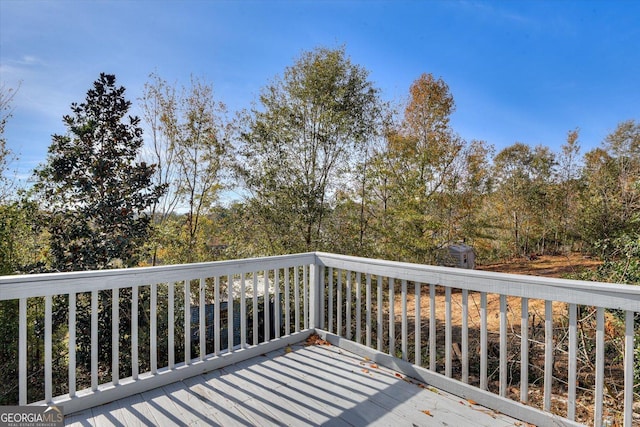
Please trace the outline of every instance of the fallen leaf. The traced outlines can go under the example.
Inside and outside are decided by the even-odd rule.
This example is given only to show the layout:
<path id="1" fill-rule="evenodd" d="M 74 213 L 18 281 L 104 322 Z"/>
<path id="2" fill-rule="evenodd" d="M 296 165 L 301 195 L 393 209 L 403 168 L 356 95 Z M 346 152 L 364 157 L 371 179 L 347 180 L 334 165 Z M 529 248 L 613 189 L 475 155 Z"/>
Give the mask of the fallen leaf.
<path id="1" fill-rule="evenodd" d="M 395 373 L 395 376 L 399 378 L 403 378 L 403 376 L 399 373 Z"/>
<path id="2" fill-rule="evenodd" d="M 363 357 L 365 358 L 363 358 L 365 362 L 371 361 L 370 360 L 370 358 L 366 356 Z"/>
<path id="3" fill-rule="evenodd" d="M 330 346 L 331 344 L 325 340 L 321 339 L 319 335 L 315 334 L 312 334 L 307 338 L 306 343 L 307 346 L 312 345 L 323 345 Z"/>
<path id="4" fill-rule="evenodd" d="M 362 369 L 362 372 L 365 373 L 369 373 L 369 370 L 367 369 Z"/>
<path id="5" fill-rule="evenodd" d="M 378 368 L 378 365 L 374 363 L 370 365 L 371 368 L 376 369 Z"/>
<path id="6" fill-rule="evenodd" d="M 421 412 L 429 416 L 433 417 L 433 416 L 429 410 L 422 410 Z"/>
<path id="7" fill-rule="evenodd" d="M 467 402 L 472 405 L 477 405 L 477 402 L 471 399 L 467 399 Z"/>
<path id="8" fill-rule="evenodd" d="M 289 346 L 288 345 L 285 349 L 285 353 L 287 354 L 291 352 L 292 352 L 292 348 Z"/>

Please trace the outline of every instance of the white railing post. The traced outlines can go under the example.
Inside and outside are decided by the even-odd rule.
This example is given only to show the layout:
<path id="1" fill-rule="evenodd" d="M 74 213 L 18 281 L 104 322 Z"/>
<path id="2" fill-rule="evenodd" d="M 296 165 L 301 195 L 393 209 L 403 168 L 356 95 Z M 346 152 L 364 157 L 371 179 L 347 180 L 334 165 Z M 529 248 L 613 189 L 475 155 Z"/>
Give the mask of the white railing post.
<path id="1" fill-rule="evenodd" d="M 551 410 L 553 371 L 554 344 L 553 335 L 553 314 L 552 301 L 548 300 L 545 300 L 545 344 L 544 367 L 544 377 L 543 400 L 543 410 L 548 412 Z"/>
<path id="2" fill-rule="evenodd" d="M 625 311 L 625 336 L 624 365 L 624 416 L 623 421 L 625 427 L 631 427 L 633 414 L 632 410 L 634 393 L 633 394 L 634 378 L 634 311 Z"/>
<path id="3" fill-rule="evenodd" d="M 112 383 L 115 387 L 119 382 L 119 288 L 114 288 L 112 291 L 112 358 Z"/>
<path id="4" fill-rule="evenodd" d="M 366 326 L 366 335 L 365 342 L 367 347 L 371 347 L 372 324 L 371 326 L 372 319 L 371 310 L 372 310 L 371 289 L 371 274 L 366 274 L 366 280 L 365 284 L 366 288 L 366 297 L 365 295 L 366 301 L 366 320 L 365 318 Z"/>
<path id="5" fill-rule="evenodd" d="M 184 315 L 183 322 L 184 332 L 183 336 L 184 340 L 184 364 L 191 364 L 191 333 L 190 329 L 191 319 L 191 283 L 190 279 L 185 279 L 184 284 Z"/>
<path id="6" fill-rule="evenodd" d="M 221 350 L 221 335 L 220 331 L 221 327 L 221 321 L 220 310 L 221 304 L 220 277 L 215 275 L 214 284 L 214 353 L 216 356 L 220 354 Z M 255 273 L 254 274 L 254 282 L 253 286 L 254 302 L 257 292 L 257 283 Z M 254 305 L 254 312 L 253 310 L 254 325 L 257 325 L 257 310 L 255 302 Z M 257 327 L 254 327 L 254 344 L 257 344 Z"/>
<path id="7" fill-rule="evenodd" d="M 264 279 L 263 283 L 264 287 L 263 300 L 263 330 L 264 340 L 267 341 L 271 340 L 270 333 L 270 312 L 269 307 L 270 303 L 269 282 L 269 270 L 264 270 L 263 273 Z"/>
<path id="8" fill-rule="evenodd" d="M 599 427 L 603 425 L 603 410 L 604 374 L 605 355 L 604 351 L 605 343 L 605 320 L 604 309 L 601 307 L 597 307 L 596 312 L 596 330 L 595 381 L 595 392 L 594 415 L 594 426 Z"/>
<path id="9" fill-rule="evenodd" d="M 199 291 L 198 295 L 199 301 L 199 341 L 200 353 L 199 358 L 201 361 L 205 359 L 206 351 L 206 309 L 205 290 L 206 288 L 205 283 L 205 279 L 201 278 L 199 282 Z"/>
<path id="10" fill-rule="evenodd" d="M 48 403 L 52 401 L 52 326 L 52 296 L 49 295 L 45 297 L 45 318 L 44 357 L 44 378 L 45 400 Z"/>
<path id="11" fill-rule="evenodd" d="M 155 375 L 158 371 L 158 284 L 153 284 L 149 290 L 151 293 L 149 307 L 149 362 L 151 365 L 151 373 Z M 185 306 L 187 304 L 185 299 Z M 185 288 L 187 285 L 185 282 Z"/>
<path id="12" fill-rule="evenodd" d="M 258 315 L 259 311 L 258 304 L 258 284 L 257 271 L 253 271 L 252 276 L 252 311 L 252 327 L 253 345 L 258 345 Z M 220 351 L 219 342 L 219 329 L 220 325 L 219 306 L 219 287 L 218 280 L 216 277 L 216 296 L 215 294 L 216 302 L 215 319 L 216 347 L 215 354 L 218 355 Z"/>
<path id="13" fill-rule="evenodd" d="M 361 274 L 358 270 L 356 273 L 356 281 L 355 285 L 356 297 L 356 342 L 360 343 L 362 342 L 361 335 L 361 303 L 362 305 L 361 296 Z"/>
<path id="14" fill-rule="evenodd" d="M 285 311 L 284 309 L 285 315 L 285 332 L 284 330 L 285 335 L 290 335 L 291 331 L 291 321 L 290 298 L 290 270 L 287 266 L 284 273 L 284 303 Z"/>
<path id="15" fill-rule="evenodd" d="M 167 284 L 168 290 L 167 289 L 168 297 L 168 363 L 169 369 L 174 369 L 175 365 L 175 283 L 171 282 Z"/>
<path id="16" fill-rule="evenodd" d="M 308 284 L 309 282 L 308 270 L 306 266 L 302 266 L 303 276 L 303 325 L 305 329 L 308 329 L 310 324 L 309 317 L 309 306 L 310 300 L 309 296 L 310 288 Z M 316 286 L 320 282 L 314 277 Z M 316 325 L 319 326 L 319 322 L 315 322 Z M 315 301 L 318 303 L 318 300 Z"/>
<path id="17" fill-rule="evenodd" d="M 334 325 L 334 292 L 333 269 L 331 266 L 328 270 L 328 287 L 329 285 L 328 292 L 328 319 L 327 330 L 330 332 L 334 332 L 333 323 Z"/>
<path id="18" fill-rule="evenodd" d="M 383 316 L 383 297 L 382 278 L 379 274 L 377 277 L 377 319 L 376 323 L 377 345 L 377 350 L 382 353 L 383 347 L 383 335 L 384 331 Z"/>
<path id="19" fill-rule="evenodd" d="M 138 304 L 139 298 L 137 286 L 133 286 L 132 289 L 131 314 L 131 358 L 132 378 L 137 381 L 139 373 L 139 355 L 138 348 L 139 344 L 138 339 L 138 311 L 139 309 Z"/>
<path id="20" fill-rule="evenodd" d="M 506 295 L 502 294 L 500 296 L 500 330 L 499 339 L 500 343 L 499 356 L 499 395 L 506 398 L 507 388 L 507 342 L 508 344 L 507 335 L 507 300 Z"/>
<path id="21" fill-rule="evenodd" d="M 462 318 L 461 322 L 462 360 L 462 369 L 461 378 L 463 383 L 468 384 L 469 382 L 469 338 L 468 317 L 469 313 L 468 306 L 468 290 L 463 288 L 462 295 Z"/>
<path id="22" fill-rule="evenodd" d="M 346 279 L 345 306 L 345 317 L 346 329 L 345 338 L 350 341 L 352 337 L 352 314 L 351 305 L 352 287 L 352 283 L 351 279 L 352 275 L 352 271 L 348 270 L 346 272 Z"/>
<path id="23" fill-rule="evenodd" d="M 300 331 L 300 293 L 299 276 L 299 272 L 298 267 L 294 267 L 293 271 L 294 273 L 294 329 L 295 333 Z"/>
<path id="24" fill-rule="evenodd" d="M 448 378 L 452 376 L 452 320 L 451 295 L 451 287 L 447 286 L 445 289 L 445 374 Z"/>
<path id="25" fill-rule="evenodd" d="M 402 359 L 406 361 L 408 360 L 408 330 L 407 307 L 407 281 L 403 279 L 401 282 L 401 308 L 402 312 L 401 317 L 401 347 Z"/>
<path id="26" fill-rule="evenodd" d="M 152 374 L 156 374 L 158 366 L 157 349 L 157 284 L 152 284 L 150 288 L 150 335 L 149 339 L 150 341 L 150 370 Z"/>
<path id="27" fill-rule="evenodd" d="M 69 295 L 69 308 L 68 329 L 69 333 L 68 340 L 69 355 L 68 370 L 68 379 L 69 393 L 70 397 L 74 397 L 76 394 L 76 293 L 72 291 Z"/>
<path id="28" fill-rule="evenodd" d="M 98 291 L 94 290 L 91 294 L 91 390 L 96 391 L 98 387 L 98 315 Z"/>
<path id="29" fill-rule="evenodd" d="M 577 373 L 577 308 L 576 304 L 569 304 L 569 337 L 568 360 L 568 371 L 567 414 L 567 418 L 572 421 L 575 420 L 576 408 L 576 395 Z"/>
<path id="30" fill-rule="evenodd" d="M 274 320 L 275 338 L 280 338 L 282 325 L 281 324 L 282 315 L 281 308 L 281 298 L 279 268 L 274 270 L 274 293 Z"/>
<path id="31" fill-rule="evenodd" d="M 309 329 L 320 328 L 320 312 L 322 309 L 320 306 L 320 276 L 319 278 L 320 269 L 317 262 L 309 265 Z"/>
<path id="32" fill-rule="evenodd" d="M 487 376 L 488 362 L 488 351 L 487 315 L 487 292 L 481 292 L 480 323 L 480 387 L 483 391 L 488 389 L 488 380 Z"/>
<path id="33" fill-rule="evenodd" d="M 415 324 L 414 329 L 415 327 L 414 335 L 415 357 L 414 364 L 420 367 L 422 363 L 421 356 L 422 350 L 421 335 L 421 284 L 417 282 L 414 282 L 414 290 L 415 318 L 414 320 Z"/>
<path id="34" fill-rule="evenodd" d="M 389 304 L 388 308 L 389 316 L 389 349 L 388 354 L 395 357 L 396 355 L 395 328 L 395 279 L 391 278 L 388 278 L 389 294 Z"/>
<path id="35" fill-rule="evenodd" d="M 528 378 L 529 360 L 529 342 L 528 333 L 529 329 L 528 310 L 529 305 L 528 298 L 521 298 L 521 361 L 520 400 L 524 403 L 528 403 L 528 388 L 529 382 Z"/>
<path id="36" fill-rule="evenodd" d="M 246 287 L 245 279 L 246 277 L 244 273 L 240 277 L 240 341 L 241 341 L 240 345 L 243 349 L 247 347 L 247 343 L 246 342 L 247 338 L 246 329 L 247 329 L 246 318 L 247 316 L 245 291 Z"/>

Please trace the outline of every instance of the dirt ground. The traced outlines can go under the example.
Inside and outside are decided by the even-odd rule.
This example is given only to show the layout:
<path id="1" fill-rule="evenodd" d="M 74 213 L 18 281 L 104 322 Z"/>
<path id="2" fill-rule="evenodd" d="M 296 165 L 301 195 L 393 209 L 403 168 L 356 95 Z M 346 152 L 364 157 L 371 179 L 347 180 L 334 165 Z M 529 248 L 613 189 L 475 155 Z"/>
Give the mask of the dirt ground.
<path id="1" fill-rule="evenodd" d="M 571 254 L 567 256 L 541 256 L 534 260 L 516 259 L 509 262 L 484 265 L 478 266 L 477 270 L 550 277 L 563 277 L 568 274 L 597 268 L 602 262 L 577 254 Z M 508 323 L 511 328 L 520 327 L 521 304 L 518 297 L 507 298 L 508 310 Z M 469 297 L 469 325 L 480 326 L 480 297 L 472 292 Z M 537 319 L 544 320 L 544 300 L 529 300 L 529 315 L 535 325 Z M 461 293 L 453 293 L 452 298 L 452 324 L 457 326 L 461 325 Z M 487 313 L 499 313 L 499 295 L 491 294 L 487 298 Z M 444 311 L 438 309 L 444 306 L 445 294 L 437 294 L 436 299 L 436 319 L 444 324 Z M 424 287 L 421 296 L 422 317 L 424 318 L 429 305 L 429 292 L 428 287 Z M 499 316 L 488 316 L 487 323 L 489 331 L 499 331 Z M 413 317 L 415 312 L 414 295 L 410 290 L 408 297 L 408 316 Z M 566 304 L 558 303 L 553 303 L 554 313 L 558 314 L 566 308 Z M 394 306 L 396 316 L 400 316 L 401 310 L 401 301 L 397 299 Z M 424 321 L 424 326 L 428 328 L 428 317 Z"/>
<path id="2" fill-rule="evenodd" d="M 519 274 L 552 277 L 563 277 L 568 274 L 580 272 L 597 268 L 601 263 L 601 261 L 577 253 L 573 253 L 568 255 L 556 256 L 547 255 L 536 257 L 532 260 L 521 258 L 511 260 L 508 262 L 480 265 L 476 268 L 480 270 Z"/>

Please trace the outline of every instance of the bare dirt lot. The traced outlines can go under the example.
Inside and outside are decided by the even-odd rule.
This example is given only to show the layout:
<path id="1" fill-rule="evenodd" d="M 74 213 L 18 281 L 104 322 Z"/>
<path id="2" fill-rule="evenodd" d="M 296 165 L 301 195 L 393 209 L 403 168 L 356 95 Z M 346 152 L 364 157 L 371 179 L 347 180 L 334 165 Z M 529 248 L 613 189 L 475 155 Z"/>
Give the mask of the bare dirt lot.
<path id="1" fill-rule="evenodd" d="M 554 256 L 548 255 L 540 256 L 533 259 L 520 258 L 511 260 L 508 262 L 480 265 L 476 268 L 480 270 L 517 274 L 552 277 L 563 277 L 570 274 L 594 269 L 601 265 L 601 261 L 575 253 L 567 255 Z"/>
<path id="2" fill-rule="evenodd" d="M 506 273 L 551 277 L 564 277 L 569 274 L 597 268 L 601 263 L 597 260 L 585 257 L 580 254 L 571 254 L 564 256 L 553 256 L 547 255 L 538 257 L 534 260 L 524 259 L 515 259 L 509 262 L 490 264 L 478 266 L 478 270 L 492 271 Z M 508 298 L 508 319 L 510 327 L 519 327 L 521 311 L 520 297 Z M 535 325 L 536 317 L 544 319 L 544 300 L 530 300 L 529 305 L 529 311 Z M 472 310 L 473 305 L 479 307 L 479 299 L 472 295 L 470 295 L 469 325 L 480 325 L 479 310 Z M 489 313 L 497 313 L 499 309 L 499 295 L 489 295 L 487 299 L 487 308 Z M 488 316 L 487 325 L 490 331 L 499 331 L 499 318 L 495 316 Z M 408 296 L 408 316 L 413 317 L 415 313 L 414 297 L 411 292 Z M 421 307 L 429 307 L 429 290 L 424 286 L 421 297 Z M 461 326 L 461 310 L 453 309 L 452 314 L 452 323 L 457 326 Z M 460 294 L 453 294 L 452 299 L 452 305 L 457 308 L 462 306 Z M 566 304 L 554 303 L 554 311 L 557 315 L 565 311 Z M 443 307 L 445 296 L 439 293 L 436 297 L 436 307 Z M 436 311 L 437 320 L 444 323 L 444 311 Z M 395 304 L 395 314 L 401 313 L 400 301 L 398 299 Z"/>

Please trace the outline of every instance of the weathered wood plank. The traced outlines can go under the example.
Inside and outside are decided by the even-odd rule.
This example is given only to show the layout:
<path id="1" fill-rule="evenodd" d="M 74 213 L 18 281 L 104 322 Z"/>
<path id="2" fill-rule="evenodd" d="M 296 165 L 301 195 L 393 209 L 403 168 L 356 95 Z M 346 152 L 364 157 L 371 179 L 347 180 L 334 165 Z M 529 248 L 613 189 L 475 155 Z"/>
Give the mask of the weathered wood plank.
<path id="1" fill-rule="evenodd" d="M 76 427 L 91 427 L 95 426 L 93 419 L 92 408 L 89 408 L 82 411 L 66 416 L 65 417 L 65 426 Z"/>
<path id="2" fill-rule="evenodd" d="M 126 399 L 120 400 L 121 414 L 123 418 L 122 421 L 125 426 L 147 426 L 155 424 L 155 420 L 146 402 L 141 394 L 136 394 Z"/>

